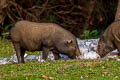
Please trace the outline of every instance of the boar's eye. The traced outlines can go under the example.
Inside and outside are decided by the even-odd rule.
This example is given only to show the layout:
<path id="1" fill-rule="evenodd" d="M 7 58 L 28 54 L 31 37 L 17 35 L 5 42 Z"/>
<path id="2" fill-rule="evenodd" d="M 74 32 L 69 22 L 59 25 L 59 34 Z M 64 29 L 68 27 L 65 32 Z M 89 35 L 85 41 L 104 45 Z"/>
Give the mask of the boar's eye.
<path id="1" fill-rule="evenodd" d="M 72 43 L 72 40 L 68 40 L 67 42 L 68 44 Z"/>

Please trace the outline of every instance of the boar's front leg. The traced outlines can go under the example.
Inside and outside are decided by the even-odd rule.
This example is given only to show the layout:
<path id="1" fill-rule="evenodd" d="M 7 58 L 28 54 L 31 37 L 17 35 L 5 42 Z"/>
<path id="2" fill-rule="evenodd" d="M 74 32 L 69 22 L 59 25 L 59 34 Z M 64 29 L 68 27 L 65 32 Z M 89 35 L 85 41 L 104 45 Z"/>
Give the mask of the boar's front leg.
<path id="1" fill-rule="evenodd" d="M 21 57 L 22 61 L 20 62 L 24 63 L 25 62 L 24 59 L 25 49 L 21 47 Z"/>
<path id="2" fill-rule="evenodd" d="M 45 61 L 47 59 L 49 51 L 50 51 L 49 48 L 45 47 L 43 47 L 43 53 L 42 57 Z"/>
<path id="3" fill-rule="evenodd" d="M 18 61 L 18 63 L 24 63 L 24 56 L 25 50 L 21 49 L 20 44 L 16 42 L 13 42 L 14 48 L 15 49 Z"/>

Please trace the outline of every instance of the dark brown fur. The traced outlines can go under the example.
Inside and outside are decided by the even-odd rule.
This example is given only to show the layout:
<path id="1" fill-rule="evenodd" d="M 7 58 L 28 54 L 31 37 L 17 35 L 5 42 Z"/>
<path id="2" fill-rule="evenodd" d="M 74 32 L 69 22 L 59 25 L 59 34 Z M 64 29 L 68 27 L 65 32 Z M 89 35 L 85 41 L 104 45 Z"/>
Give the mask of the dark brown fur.
<path id="1" fill-rule="evenodd" d="M 102 57 L 103 57 L 108 53 L 116 49 L 118 49 L 119 52 L 120 50 L 120 21 L 116 21 L 112 23 L 105 31 L 101 37 L 98 43 L 97 53 Z"/>
<path id="2" fill-rule="evenodd" d="M 80 55 L 80 51 L 79 51 L 76 39 L 74 35 L 68 31 L 60 27 L 59 25 L 51 23 L 38 23 L 27 21 L 19 21 L 19 23 L 18 21 L 12 29 L 11 29 L 10 33 L 11 39 L 13 43 L 18 59 L 19 64 L 24 62 L 24 56 L 23 58 L 25 51 L 41 51 L 42 49 L 43 53 L 43 59 L 47 60 L 47 56 L 49 51 L 53 51 L 55 58 L 55 59 L 59 59 L 59 53 L 65 54 L 69 56 L 72 59 L 77 58 L 75 57 Z"/>

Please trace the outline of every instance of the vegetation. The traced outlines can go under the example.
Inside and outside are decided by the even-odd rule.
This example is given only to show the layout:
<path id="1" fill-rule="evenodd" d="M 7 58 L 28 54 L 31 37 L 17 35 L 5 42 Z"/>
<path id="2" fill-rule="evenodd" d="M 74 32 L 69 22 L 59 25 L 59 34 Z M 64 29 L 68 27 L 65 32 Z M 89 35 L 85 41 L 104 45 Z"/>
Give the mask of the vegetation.
<path id="1" fill-rule="evenodd" d="M 84 30 L 83 34 L 80 35 L 80 39 L 94 39 L 98 38 L 99 32 L 96 30 L 91 30 L 93 31 L 88 30 Z"/>
<path id="2" fill-rule="evenodd" d="M 117 7 L 118 0 L 3 0 L 1 1 L 0 2 L 0 13 L 1 11 L 0 18 L 0 36 L 5 29 L 3 28 L 8 27 L 5 25 L 14 24 L 20 20 L 27 20 L 37 22 L 51 22 L 56 23 L 60 25 L 71 32 L 76 36 L 79 37 L 79 35 L 83 33 L 84 30 L 104 30 L 110 24 L 114 21 L 114 18 Z"/>
<path id="3" fill-rule="evenodd" d="M 78 36 L 82 39 L 98 38 L 99 34 L 114 20 L 114 16 L 117 8 L 116 9 L 117 5 L 116 5 L 118 1 L 119 1 L 120 4 L 120 0 L 100 0 L 99 1 L 93 0 L 77 0 L 79 1 L 73 0 L 50 0 L 52 1 L 44 0 L 8 0 L 10 1 L 5 0 L 1 0 L 0 3 L 0 35 L 4 35 L 0 37 L 0 58 L 5 58 L 10 59 L 10 58 L 15 52 L 12 45 L 11 41 L 6 39 L 7 38 L 9 37 L 8 34 L 9 29 L 19 20 L 28 20 L 38 22 L 53 22 L 58 24 L 67 29 L 77 36 L 78 38 Z M 98 59 L 94 60 L 60 60 L 52 62 L 48 61 L 42 62 L 27 62 L 24 64 L 12 64 L 0 65 L 0 80 L 119 80 L 120 78 L 120 74 L 119 76 L 120 70 L 120 61 L 119 63 L 116 59 L 110 60 L 101 60 Z M 38 55 L 42 52 L 27 52 L 28 55 L 34 54 Z M 120 10 L 118 7 L 117 14 L 116 19 L 119 19 L 119 12 L 118 10 Z"/>
<path id="4" fill-rule="evenodd" d="M 61 60 L 60 60 L 53 62 L 47 61 L 42 63 L 38 62 L 27 62 L 24 64 L 12 64 L 0 65 L 0 79 L 5 80 L 109 80 L 119 80 L 120 78 L 120 74 L 119 76 L 120 70 L 120 62 L 119 62 L 116 60 L 103 61 L 101 60 L 65 60 L 67 61 Z M 11 41 L 4 39 L 0 39 L 0 58 L 8 58 L 15 53 L 12 46 Z M 39 54 L 35 52 L 34 53 L 30 53 L 26 52 L 29 54 Z"/>
<path id="5" fill-rule="evenodd" d="M 92 60 L 78 60 L 68 61 L 58 60 L 60 61 L 53 62 L 49 62 L 47 61 L 42 63 L 36 62 L 28 62 L 24 64 L 18 64 L 2 65 L 0 67 L 0 77 L 2 80 L 6 79 L 7 80 L 119 80 L 120 78 L 119 74 L 120 72 L 120 63 L 115 60 L 108 61 Z"/>

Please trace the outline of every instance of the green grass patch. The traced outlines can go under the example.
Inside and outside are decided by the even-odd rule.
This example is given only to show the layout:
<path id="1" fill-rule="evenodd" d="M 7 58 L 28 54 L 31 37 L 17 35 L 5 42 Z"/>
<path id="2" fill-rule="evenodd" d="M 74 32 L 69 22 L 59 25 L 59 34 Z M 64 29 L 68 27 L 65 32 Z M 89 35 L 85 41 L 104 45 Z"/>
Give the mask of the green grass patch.
<path id="1" fill-rule="evenodd" d="M 11 58 L 9 57 L 15 53 L 11 42 L 9 41 L 11 40 L 4 39 L 0 39 L 0 58 L 6 58 L 4 57 L 9 58 Z"/>
<path id="2" fill-rule="evenodd" d="M 6 39 L 1 39 L 0 37 L 0 58 L 10 58 L 14 53 L 15 55 L 15 52 L 11 41 Z M 40 55 L 41 51 L 39 52 L 26 52 L 27 54 Z"/>
<path id="3" fill-rule="evenodd" d="M 119 80 L 120 78 L 120 74 L 119 76 L 120 70 L 120 62 L 119 62 L 116 60 L 103 61 L 101 60 L 57 60 L 59 61 L 52 62 L 48 61 L 44 62 L 27 62 L 24 64 L 14 64 L 0 65 L 0 80 Z M 4 39 L 0 39 L 0 58 L 6 57 L 8 58 L 15 53 L 11 43 L 11 41 Z M 33 53 L 27 53 L 30 54 L 40 54 L 35 52 Z"/>

